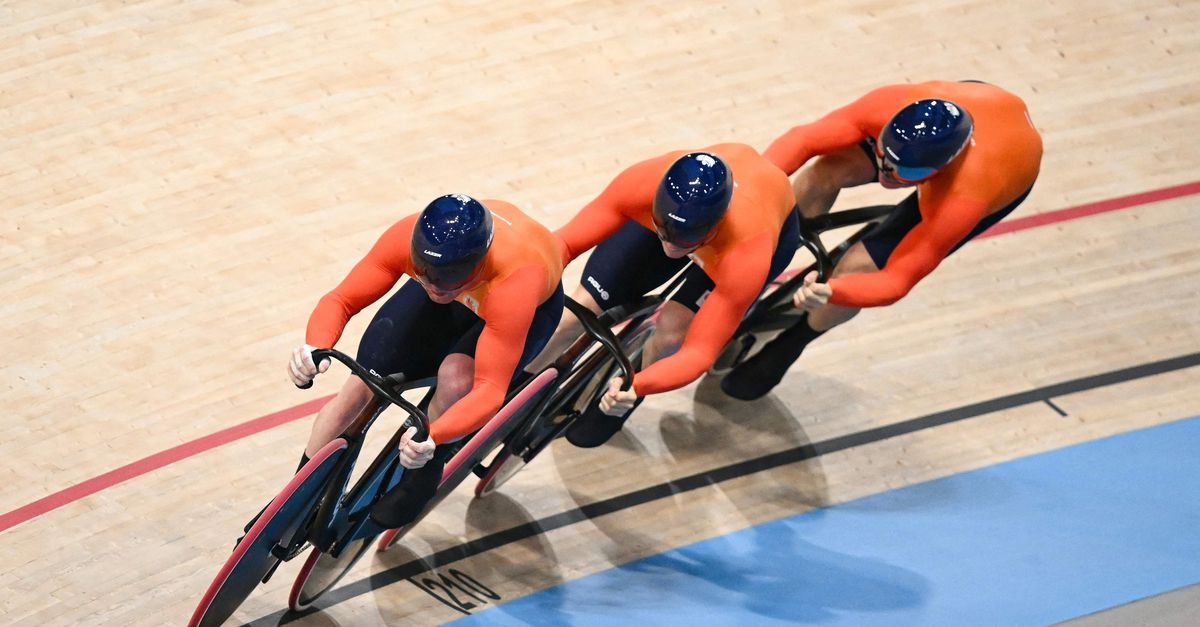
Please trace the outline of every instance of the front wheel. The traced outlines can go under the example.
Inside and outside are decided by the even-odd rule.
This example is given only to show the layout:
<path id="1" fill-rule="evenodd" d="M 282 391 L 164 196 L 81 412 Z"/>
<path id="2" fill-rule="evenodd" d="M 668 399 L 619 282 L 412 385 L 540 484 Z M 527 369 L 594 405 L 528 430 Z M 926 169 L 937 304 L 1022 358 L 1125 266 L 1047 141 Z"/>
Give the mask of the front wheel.
<path id="1" fill-rule="evenodd" d="M 337 438 L 321 449 L 291 480 L 271 502 L 237 545 L 206 591 L 189 621 L 189 627 L 217 627 L 225 622 L 263 579 L 281 560 L 277 555 L 281 547 L 287 550 L 301 531 L 301 527 L 311 516 L 332 472 L 348 445 L 345 439 Z"/>

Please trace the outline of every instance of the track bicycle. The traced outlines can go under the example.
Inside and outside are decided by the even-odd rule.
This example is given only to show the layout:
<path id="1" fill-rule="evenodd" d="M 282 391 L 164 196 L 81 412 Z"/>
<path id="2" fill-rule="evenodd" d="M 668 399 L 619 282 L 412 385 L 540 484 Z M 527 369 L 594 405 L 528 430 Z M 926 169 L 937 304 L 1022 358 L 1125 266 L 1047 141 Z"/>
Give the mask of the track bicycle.
<path id="1" fill-rule="evenodd" d="M 296 558 L 311 548 L 289 594 L 289 607 L 294 610 L 305 609 L 336 584 L 368 550 L 377 536 L 386 533 L 390 544 L 414 526 L 473 471 L 529 415 L 518 410 L 541 397 L 559 374 L 552 365 L 510 391 L 500 410 L 477 432 L 453 445 L 437 491 L 415 520 L 401 529 L 385 530 L 371 520 L 368 513 L 376 501 L 398 484 L 405 471 L 399 462 L 399 440 L 409 426 L 417 426 L 416 441 L 428 438 L 428 420 L 425 411 L 437 381 L 432 378 L 406 382 L 402 374 L 382 377 L 335 349 L 318 349 L 313 352 L 314 363 L 329 358 L 342 362 L 371 389 L 372 398 L 341 435 L 320 449 L 296 474 L 251 524 L 201 599 L 188 625 L 216 626 L 228 619 L 259 583 L 267 582 L 281 563 Z M 352 487 L 348 484 L 367 432 L 382 412 L 394 404 L 407 414 L 406 420 Z M 568 301 L 588 322 L 584 327 L 598 345 L 616 350 L 615 339 L 583 307 Z M 428 388 L 421 401 L 415 404 L 402 397 L 405 391 Z"/>
<path id="2" fill-rule="evenodd" d="M 714 374 L 724 374 L 743 362 L 781 331 L 798 322 L 801 314 L 792 307 L 791 297 L 803 283 L 805 275 L 815 270 L 824 282 L 846 252 L 892 211 L 895 205 L 878 205 L 830 213 L 816 218 L 800 218 L 800 246 L 812 254 L 814 261 L 804 269 L 785 273 L 775 280 L 753 304 L 710 372 Z M 586 353 L 589 345 L 585 336 L 560 356 L 553 366 L 565 374 L 555 388 L 538 402 L 526 406 L 521 410 L 529 415 L 509 437 L 489 464 L 476 469 L 481 478 L 475 489 L 476 497 L 486 497 L 515 475 L 569 428 L 572 422 L 598 401 L 607 388 L 607 381 L 618 372 L 612 356 L 599 352 Z M 611 328 L 626 359 L 637 360 L 646 341 L 653 332 L 656 312 L 682 282 L 685 273 L 682 269 L 662 290 L 633 303 L 606 310 L 595 321 Z M 864 225 L 832 249 L 827 249 L 819 237 L 822 232 L 854 225 Z M 389 545 L 383 541 L 381 549 Z"/>

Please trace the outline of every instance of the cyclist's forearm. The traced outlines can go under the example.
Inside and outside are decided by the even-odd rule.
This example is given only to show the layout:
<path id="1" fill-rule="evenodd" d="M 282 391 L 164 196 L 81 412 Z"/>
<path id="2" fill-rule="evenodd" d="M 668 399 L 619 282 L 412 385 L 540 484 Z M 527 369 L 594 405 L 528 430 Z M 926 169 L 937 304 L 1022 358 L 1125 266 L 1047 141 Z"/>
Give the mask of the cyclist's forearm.
<path id="1" fill-rule="evenodd" d="M 472 391 L 456 402 L 430 425 L 430 435 L 436 443 L 443 444 L 455 441 L 483 427 L 502 405 L 505 391 L 504 387 L 493 382 L 477 382 Z"/>
<path id="2" fill-rule="evenodd" d="M 671 356 L 665 356 L 637 374 L 634 378 L 634 391 L 640 396 L 665 392 L 683 387 L 700 378 L 715 361 L 716 355 L 705 351 L 692 350 L 685 346 Z"/>

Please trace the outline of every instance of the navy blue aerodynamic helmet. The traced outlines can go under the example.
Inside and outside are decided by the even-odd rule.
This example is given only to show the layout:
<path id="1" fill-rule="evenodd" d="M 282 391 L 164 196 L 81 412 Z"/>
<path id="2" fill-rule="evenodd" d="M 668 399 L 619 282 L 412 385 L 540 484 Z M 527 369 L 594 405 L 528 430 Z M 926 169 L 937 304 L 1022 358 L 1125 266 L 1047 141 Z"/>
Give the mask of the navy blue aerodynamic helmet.
<path id="1" fill-rule="evenodd" d="M 493 239 L 493 220 L 490 212 L 483 204 L 471 197 L 459 194 L 448 194 L 435 199 L 419 215 L 413 230 L 411 245 L 411 257 L 418 279 L 444 292 L 462 288 L 478 275 Z"/>
<path id="2" fill-rule="evenodd" d="M 731 171 L 718 156 L 705 152 L 693 152 L 681 156 L 668 168 L 657 190 L 653 205 L 653 220 L 660 239 L 681 248 L 694 248 L 703 244 L 724 215 L 732 199 L 733 185 Z"/>
<path id="3" fill-rule="evenodd" d="M 966 147 L 973 133 L 973 119 L 967 111 L 953 102 L 939 99 L 924 99 L 908 105 L 899 111 L 882 129 L 879 139 L 879 156 L 883 159 L 882 169 L 891 171 L 896 179 L 902 182 L 915 183 L 927 179 L 952 162 Z"/>

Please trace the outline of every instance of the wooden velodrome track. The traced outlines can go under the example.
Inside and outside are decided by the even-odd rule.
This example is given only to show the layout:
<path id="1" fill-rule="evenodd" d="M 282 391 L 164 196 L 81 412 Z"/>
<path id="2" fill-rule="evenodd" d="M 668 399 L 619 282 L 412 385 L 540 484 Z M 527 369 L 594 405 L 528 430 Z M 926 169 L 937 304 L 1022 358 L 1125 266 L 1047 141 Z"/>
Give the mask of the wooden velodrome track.
<path id="1" fill-rule="evenodd" d="M 462 615 L 404 580 L 417 558 L 510 528 L 740 461 L 952 410 L 943 424 L 821 449 L 816 457 L 641 501 L 618 498 L 614 513 L 580 517 L 450 563 L 508 599 L 662 550 L 811 508 L 1198 413 L 1195 361 L 1143 368 L 1107 386 L 1092 377 L 1194 353 L 1200 344 L 1200 220 L 1196 166 L 1200 161 L 1200 3 L 1175 1 L 851 2 L 317 2 L 310 0 L 91 3 L 25 0 L 0 6 L 0 195 L 0 405 L 0 514 L 0 624 L 162 625 L 184 623 L 245 521 L 288 478 L 308 430 L 313 403 L 288 415 L 305 417 L 211 448 L 193 444 L 161 458 L 162 451 L 329 394 L 342 382 L 342 370 L 302 393 L 285 381 L 284 366 L 314 304 L 392 222 L 446 191 L 508 199 L 553 227 L 561 224 L 627 163 L 671 149 L 731 140 L 764 147 L 778 134 L 882 83 L 943 78 L 993 81 L 1025 97 L 1047 148 L 1040 182 L 1014 219 L 1051 214 L 1054 223 L 979 240 L 956 255 L 897 306 L 869 312 L 816 343 L 774 395 L 753 404 L 731 402 L 709 381 L 650 399 L 609 447 L 581 453 L 560 442 L 490 500 L 472 502 L 465 485 L 396 550 L 360 563 L 329 607 L 294 624 L 361 625 L 443 622 Z M 276 624 L 297 565 L 291 562 L 244 604 L 236 619 Z M 1069 393 L 969 410 L 956 409 L 1077 379 Z M 1166 189 L 1123 201 L 1124 208 L 1069 220 L 1051 211 Z M 900 198 L 873 187 L 845 195 L 840 206 Z M 351 351 L 373 308 L 353 320 L 340 347 Z M 121 475 L 83 482 L 150 456 Z M 20 508 L 83 483 L 37 508 Z"/>

